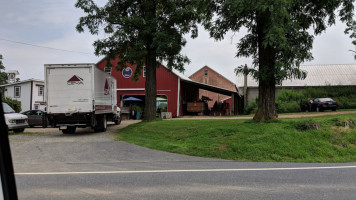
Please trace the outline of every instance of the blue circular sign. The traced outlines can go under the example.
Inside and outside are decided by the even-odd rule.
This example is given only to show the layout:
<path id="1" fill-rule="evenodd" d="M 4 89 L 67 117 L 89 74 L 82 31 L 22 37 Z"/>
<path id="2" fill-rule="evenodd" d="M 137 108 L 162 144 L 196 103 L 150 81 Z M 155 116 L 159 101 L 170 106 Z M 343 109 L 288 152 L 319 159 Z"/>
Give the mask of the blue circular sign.
<path id="1" fill-rule="evenodd" d="M 122 74 L 124 78 L 130 78 L 132 75 L 132 69 L 129 67 L 127 67 L 123 69 Z"/>

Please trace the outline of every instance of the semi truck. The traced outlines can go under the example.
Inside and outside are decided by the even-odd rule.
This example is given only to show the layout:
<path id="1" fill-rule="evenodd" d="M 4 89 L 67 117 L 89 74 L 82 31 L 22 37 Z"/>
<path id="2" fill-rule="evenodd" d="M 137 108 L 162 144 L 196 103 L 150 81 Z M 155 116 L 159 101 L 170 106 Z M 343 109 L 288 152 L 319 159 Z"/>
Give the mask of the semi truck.
<path id="1" fill-rule="evenodd" d="M 104 132 L 107 128 L 107 121 L 113 121 L 116 125 L 121 122 L 120 108 L 117 107 L 116 79 L 109 74 L 101 70 L 94 63 L 86 63 L 82 64 L 44 64 L 45 82 L 45 93 L 46 115 L 48 122 L 51 127 L 59 128 L 64 134 L 75 133 L 76 128 L 81 128 L 90 127 L 97 132 Z"/>

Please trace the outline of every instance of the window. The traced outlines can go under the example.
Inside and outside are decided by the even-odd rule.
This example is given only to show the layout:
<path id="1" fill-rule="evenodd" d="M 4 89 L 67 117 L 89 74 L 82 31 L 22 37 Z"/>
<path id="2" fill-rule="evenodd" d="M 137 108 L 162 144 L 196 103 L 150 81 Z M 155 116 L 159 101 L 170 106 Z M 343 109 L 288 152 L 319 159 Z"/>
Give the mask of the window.
<path id="1" fill-rule="evenodd" d="M 44 86 L 38 86 L 38 96 L 43 96 L 44 88 Z"/>
<path id="2" fill-rule="evenodd" d="M 208 74 L 208 70 L 204 70 L 204 75 L 207 76 Z"/>
<path id="3" fill-rule="evenodd" d="M 39 105 L 37 104 L 35 104 L 34 107 L 35 110 L 38 110 L 39 109 Z M 36 115 L 38 115 L 37 112 Z"/>
<path id="4" fill-rule="evenodd" d="M 104 70 L 105 72 L 111 75 L 111 69 L 113 68 L 109 67 L 105 67 Z"/>
<path id="5" fill-rule="evenodd" d="M 143 77 L 146 77 L 146 66 L 143 66 Z"/>
<path id="6" fill-rule="evenodd" d="M 19 86 L 15 86 L 14 89 L 14 98 L 20 98 L 21 94 L 20 96 L 21 92 L 21 87 Z"/>

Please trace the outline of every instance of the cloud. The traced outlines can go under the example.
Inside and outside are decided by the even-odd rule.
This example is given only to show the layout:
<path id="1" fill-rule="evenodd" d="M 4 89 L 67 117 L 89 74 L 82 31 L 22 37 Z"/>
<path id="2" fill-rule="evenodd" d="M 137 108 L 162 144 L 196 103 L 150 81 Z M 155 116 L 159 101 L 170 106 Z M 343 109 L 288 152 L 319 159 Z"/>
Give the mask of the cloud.
<path id="1" fill-rule="evenodd" d="M 2 16 L 0 20 L 2 27 L 0 31 L 0 38 L 18 41 L 56 48 L 84 52 L 93 53 L 92 43 L 98 37 L 104 36 L 93 36 L 88 33 L 80 34 L 76 32 L 75 27 L 80 17 L 85 15 L 82 11 L 74 7 L 75 1 L 71 0 L 14 0 L 10 1 L 0 0 L 0 12 Z M 238 33 L 229 32 L 224 40 L 220 41 L 215 41 L 209 37 L 209 33 L 200 27 L 199 37 L 195 39 L 191 39 L 187 36 L 188 43 L 183 49 L 182 53 L 188 56 L 192 60 L 191 64 L 187 65 L 185 75 L 190 75 L 205 65 L 207 65 L 234 82 L 236 78 L 234 72 L 234 68 L 246 64 L 251 65 L 252 61 L 251 58 L 236 58 L 236 44 L 239 40 L 246 32 L 242 31 Z M 43 65 L 53 63 L 81 63 L 93 62 L 95 63 L 101 59 L 91 54 L 84 54 L 58 51 L 0 41 L 0 52 L 4 57 L 4 64 L 7 70 L 15 69 L 20 71 L 20 77 L 22 80 L 32 78 L 43 79 Z M 330 27 L 323 35 L 315 37 L 314 46 L 312 52 L 315 59 L 307 64 L 342 64 L 355 63 L 353 57 L 354 53 L 347 51 L 356 49 L 351 43 L 351 39 L 343 33 L 345 25 L 337 22 L 336 26 Z M 104 5 L 105 0 L 97 0 L 100 5 Z"/>
<path id="2" fill-rule="evenodd" d="M 1 40 L 0 45 L 0 51 L 3 55 L 4 59 L 4 65 L 7 70 L 19 70 L 21 80 L 30 79 L 28 78 L 44 79 L 43 69 L 45 64 L 72 63 L 96 63 L 100 58 L 92 54 L 86 54 L 62 51 L 17 44 L 2 42 Z M 89 35 L 74 33 L 52 41 L 36 44 L 38 45 L 82 52 L 92 53 L 93 51 L 92 42 L 95 38 Z"/>

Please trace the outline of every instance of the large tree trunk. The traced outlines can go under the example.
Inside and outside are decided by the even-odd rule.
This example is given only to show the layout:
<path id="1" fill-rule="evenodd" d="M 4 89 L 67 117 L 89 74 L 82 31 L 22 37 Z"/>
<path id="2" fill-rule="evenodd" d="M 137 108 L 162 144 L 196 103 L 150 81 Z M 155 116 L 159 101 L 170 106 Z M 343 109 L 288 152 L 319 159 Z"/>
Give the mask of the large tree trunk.
<path id="1" fill-rule="evenodd" d="M 157 67 L 156 61 L 156 57 L 154 53 L 153 52 L 149 52 L 147 56 L 146 63 L 146 77 L 145 88 L 146 94 L 145 99 L 145 103 L 144 120 L 151 121 L 155 120 L 156 118 L 156 97 L 157 93 L 156 86 L 156 65 Z"/>
<path id="2" fill-rule="evenodd" d="M 147 37 L 146 49 L 147 47 L 146 63 L 145 61 L 146 67 L 146 72 L 145 93 L 146 93 L 145 97 L 145 101 L 144 120 L 149 121 L 156 120 L 156 98 L 157 94 L 156 85 L 156 70 L 157 64 L 156 57 L 156 47 L 153 47 L 153 39 L 155 34 L 157 30 L 156 28 L 156 24 L 153 22 L 156 16 L 156 4 L 155 0 L 146 1 L 146 11 L 145 16 L 147 23 L 147 29 L 151 29 L 149 34 L 145 37 Z"/>
<path id="3" fill-rule="evenodd" d="M 269 23 L 269 19 L 270 13 L 262 13 L 257 19 L 258 46 L 259 56 L 259 90 L 258 105 L 258 109 L 253 119 L 256 121 L 261 122 L 278 118 L 276 110 L 275 101 L 275 83 L 276 85 L 275 76 L 275 66 L 276 54 L 274 48 L 270 45 L 264 45 L 263 42 L 265 38 L 266 31 L 268 28 Z"/>

